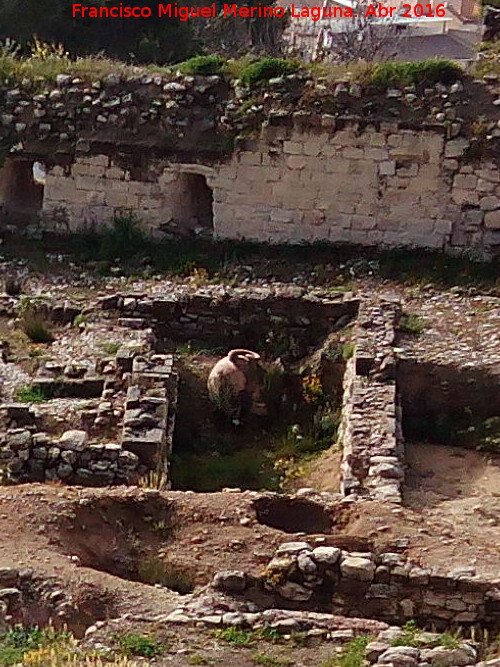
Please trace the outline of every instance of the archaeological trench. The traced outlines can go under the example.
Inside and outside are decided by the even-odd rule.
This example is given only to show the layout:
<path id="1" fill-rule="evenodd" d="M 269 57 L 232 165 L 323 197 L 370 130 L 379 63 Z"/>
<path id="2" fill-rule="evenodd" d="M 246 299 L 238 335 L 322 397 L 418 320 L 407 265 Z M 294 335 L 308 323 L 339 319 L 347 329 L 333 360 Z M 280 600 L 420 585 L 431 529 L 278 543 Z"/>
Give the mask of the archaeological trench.
<path id="1" fill-rule="evenodd" d="M 6 493 L 22 484 L 91 489 L 103 501 L 125 487 L 139 498 L 134 510 L 167 521 L 169 504 L 194 497 L 179 454 L 210 411 L 206 401 L 199 411 L 189 391 L 203 394 L 206 378 L 193 375 L 179 350 L 194 343 L 209 351 L 208 364 L 237 346 L 260 351 L 271 365 L 279 362 L 293 384 L 300 363 L 314 355 L 323 381 L 327 378 L 340 413 L 336 437 L 339 481 L 335 492 L 303 488 L 288 494 L 256 485 L 227 495 L 251 522 L 279 531 L 280 541 L 259 570 L 215 569 L 203 588 L 184 591 L 160 621 L 171 626 L 273 628 L 283 634 L 301 630 L 341 642 L 363 633 L 379 638 L 368 646 L 367 661 L 380 664 L 464 666 L 481 662 L 472 630 L 500 631 L 500 564 L 496 553 L 496 575 L 478 575 L 472 565 L 432 568 L 415 562 L 405 553 L 405 534 L 383 550 L 367 540 L 343 537 L 339 516 L 357 506 L 381 506 L 392 512 L 404 512 L 408 443 L 426 436 L 439 445 L 443 416 L 452 422 L 465 412 L 478 422 L 500 417 L 499 336 L 488 355 L 469 356 L 458 348 L 436 356 L 420 354 L 402 339 L 400 324 L 405 315 L 399 295 L 341 292 L 287 285 L 265 287 L 209 285 L 196 288 L 155 289 L 115 289 L 105 295 L 36 299 L 36 306 L 58 330 L 74 330 L 84 344 L 76 351 L 55 338 L 46 357 L 31 371 L 21 368 L 7 341 L 2 348 L 1 460 Z M 328 87 L 299 74 L 273 79 L 252 95 L 221 76 L 177 76 L 143 75 L 128 79 L 114 74 L 94 83 L 61 74 L 53 85 L 33 91 L 26 82 L 3 82 L 0 136 L 4 161 L 0 176 L 2 233 L 38 238 L 102 228 L 119 215 L 134 214 L 148 233 L 165 240 L 180 234 L 275 243 L 323 241 L 390 247 L 419 247 L 491 260 L 500 247 L 500 83 L 494 78 L 374 92 L 340 81 Z M 66 619 L 81 635 L 111 614 L 106 608 L 85 614 L 53 578 L 12 566 L 0 568 L 2 624 Z M 394 646 L 390 643 L 408 620 L 439 632 L 460 627 L 472 635 L 457 648 Z M 112 556 L 96 561 L 88 545 L 78 551 L 77 542 L 68 547 L 77 567 L 90 567 L 151 585 Z M 0 296 L 0 320 L 5 324 L 22 316 L 24 296 Z M 45 399 L 33 405 L 15 399 L 26 385 Z M 161 491 L 136 488 L 147 478 Z M 471 100 L 472 90 L 482 103 L 479 116 Z M 35 162 L 44 179 L 33 180 Z M 215 480 L 212 492 L 221 492 L 224 485 Z M 499 304 L 491 329 L 497 331 Z"/>

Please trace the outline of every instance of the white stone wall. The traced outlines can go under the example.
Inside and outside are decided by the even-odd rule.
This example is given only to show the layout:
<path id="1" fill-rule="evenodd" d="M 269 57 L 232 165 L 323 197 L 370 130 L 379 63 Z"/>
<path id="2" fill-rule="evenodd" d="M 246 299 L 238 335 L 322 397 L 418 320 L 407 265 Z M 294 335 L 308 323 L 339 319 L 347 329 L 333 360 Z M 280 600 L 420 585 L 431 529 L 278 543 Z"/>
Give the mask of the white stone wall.
<path id="1" fill-rule="evenodd" d="M 151 233 L 172 218 L 179 220 L 183 210 L 179 176 L 182 172 L 203 174 L 213 193 L 214 232 L 217 237 L 288 243 L 319 240 L 389 246 L 416 246 L 430 248 L 487 246 L 500 241 L 500 172 L 495 165 L 485 162 L 473 167 L 462 159 L 469 142 L 461 138 L 446 141 L 440 134 L 430 131 L 399 130 L 388 122 L 378 131 L 369 128 L 360 132 L 355 124 L 339 131 L 327 130 L 305 134 L 280 128 L 268 127 L 259 141 L 251 142 L 251 149 L 236 151 L 228 162 L 212 166 L 165 163 L 152 165 L 146 182 L 132 180 L 129 172 L 117 166 L 107 156 L 79 157 L 67 176 L 59 166 L 48 172 L 43 207 L 47 220 L 64 209 L 70 231 L 92 222 L 101 225 L 111 220 L 116 210 L 132 209 Z"/>

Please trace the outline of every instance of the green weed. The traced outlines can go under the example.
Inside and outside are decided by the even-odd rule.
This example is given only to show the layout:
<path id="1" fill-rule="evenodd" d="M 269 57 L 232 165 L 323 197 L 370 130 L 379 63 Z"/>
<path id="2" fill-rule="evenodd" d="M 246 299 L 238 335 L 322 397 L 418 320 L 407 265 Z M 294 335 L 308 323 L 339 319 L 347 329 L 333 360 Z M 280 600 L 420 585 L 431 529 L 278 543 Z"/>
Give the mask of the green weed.
<path id="1" fill-rule="evenodd" d="M 415 335 L 421 334 L 425 330 L 425 325 L 422 319 L 418 315 L 414 314 L 406 314 L 401 317 L 398 327 L 399 331 L 405 333 Z"/>
<path id="2" fill-rule="evenodd" d="M 116 638 L 117 643 L 124 655 L 129 656 L 136 656 L 148 658 L 153 658 L 160 655 L 164 652 L 165 648 L 162 644 L 147 636 L 136 633 L 128 633 Z"/>
<path id="3" fill-rule="evenodd" d="M 252 630 L 248 630 L 235 626 L 231 626 L 226 628 L 214 631 L 214 633 L 217 638 L 231 644 L 242 646 L 248 646 L 254 644 L 256 639 L 255 634 Z"/>
<path id="4" fill-rule="evenodd" d="M 15 393 L 15 397 L 17 401 L 25 403 L 39 403 L 47 401 L 48 397 L 41 388 L 29 386 L 22 388 L 18 389 Z"/>
<path id="5" fill-rule="evenodd" d="M 347 361 L 353 357 L 355 350 L 355 344 L 352 342 L 348 341 L 343 344 L 341 349 L 341 353 L 343 360 Z"/>
<path id="6" fill-rule="evenodd" d="M 362 667 L 364 663 L 366 651 L 366 647 L 372 639 L 371 637 L 362 635 L 354 638 L 349 642 L 346 645 L 339 656 L 328 659 L 322 663 L 320 667 Z"/>
<path id="7" fill-rule="evenodd" d="M 100 346 L 107 355 L 116 355 L 121 346 L 121 343 L 117 342 L 104 342 L 100 344 Z"/>
<path id="8" fill-rule="evenodd" d="M 206 657 L 199 654 L 195 654 L 188 657 L 188 663 L 191 665 L 215 665 L 214 660 L 211 659 Z"/>
<path id="9" fill-rule="evenodd" d="M 412 85 L 423 86 L 431 86 L 437 83 L 448 84 L 463 78 L 465 74 L 463 69 L 453 61 L 437 58 L 433 58 L 425 60 L 412 62 L 386 62 L 375 65 L 369 75 L 369 83 L 377 87 L 386 88 L 390 86 L 408 86 Z"/>
<path id="10" fill-rule="evenodd" d="M 72 635 L 61 631 L 57 631 L 52 628 L 25 627 L 21 625 L 15 625 L 14 627 L 0 635 L 0 665 L 7 667 L 20 663 L 26 653 L 40 649 L 49 648 L 53 648 L 66 645 L 72 640 Z"/>
<path id="11" fill-rule="evenodd" d="M 277 657 L 262 653 L 258 653 L 252 656 L 253 662 L 258 665 L 263 665 L 269 667 L 284 667 L 291 666 L 295 664 L 294 660 L 287 658 Z"/>
<path id="12" fill-rule="evenodd" d="M 274 78 L 290 74 L 297 71 L 299 67 L 299 63 L 295 61 L 278 58 L 265 58 L 256 62 L 250 64 L 243 69 L 240 74 L 242 82 L 247 86 L 252 87 L 258 83 Z"/>
<path id="13" fill-rule="evenodd" d="M 196 56 L 176 66 L 183 74 L 200 75 L 206 76 L 211 75 L 218 75 L 222 73 L 226 60 L 218 55 L 212 54 L 208 55 L 202 55 Z"/>

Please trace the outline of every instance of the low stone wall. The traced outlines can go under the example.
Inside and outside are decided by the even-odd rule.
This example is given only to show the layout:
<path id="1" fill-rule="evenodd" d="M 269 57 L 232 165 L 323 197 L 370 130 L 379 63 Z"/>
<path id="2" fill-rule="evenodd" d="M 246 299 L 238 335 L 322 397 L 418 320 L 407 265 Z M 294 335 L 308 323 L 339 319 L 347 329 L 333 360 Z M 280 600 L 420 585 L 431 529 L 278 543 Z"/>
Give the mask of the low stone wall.
<path id="1" fill-rule="evenodd" d="M 61 583 L 54 577 L 39 576 L 29 569 L 19 569 L 12 567 L 1 567 L 0 572 L 0 631 L 4 632 L 18 623 L 28 627 L 43 627 L 50 624 L 54 627 L 60 628 L 69 622 L 71 624 L 78 616 L 78 606 L 62 588 Z"/>
<path id="2" fill-rule="evenodd" d="M 136 455 L 123 449 L 120 444 L 88 444 L 88 436 L 85 431 L 75 430 L 65 432 L 58 440 L 54 440 L 46 433 L 32 433 L 28 430 L 14 429 L 4 434 L 1 439 L 2 455 L 8 458 L 7 471 L 9 480 L 13 482 L 28 482 L 61 481 L 65 483 L 86 486 L 102 486 L 131 483 L 137 479 L 139 460 Z"/>
<path id="3" fill-rule="evenodd" d="M 232 289 L 214 290 L 201 288 L 197 291 L 176 296 L 152 298 L 146 295 L 116 295 L 104 298 L 99 302 L 104 310 L 116 310 L 131 317 L 152 318 L 158 336 L 181 342 L 191 340 L 199 340 L 219 347 L 226 345 L 233 347 L 254 347 L 261 349 L 267 345 L 277 345 L 283 347 L 283 353 L 289 353 L 292 339 L 298 346 L 297 354 L 306 352 L 308 346 L 316 345 L 329 333 L 347 325 L 356 316 L 359 301 L 348 295 L 321 295 L 307 294 L 301 288 L 267 289 Z"/>
<path id="4" fill-rule="evenodd" d="M 356 494 L 387 502 L 401 503 L 401 484 L 404 477 L 401 420 L 395 376 L 394 329 L 400 306 L 392 302 L 382 302 L 378 303 L 362 302 L 353 335 L 354 353 L 347 363 L 344 379 L 344 392 L 341 421 L 337 442 L 342 446 L 341 491 L 346 495 Z"/>
<path id="5" fill-rule="evenodd" d="M 172 441 L 177 399 L 177 374 L 173 372 L 173 355 L 155 355 L 148 359 L 138 357 L 133 360 L 132 374 L 127 392 L 123 424 L 122 445 L 124 449 L 137 455 L 141 466 L 146 470 L 157 471 L 165 475 L 167 481 L 172 447 Z"/>
<path id="6" fill-rule="evenodd" d="M 500 401 L 500 374 L 496 362 L 482 366 L 471 366 L 446 363 L 442 360 L 431 362 L 409 359 L 400 359 L 397 372 L 403 408 L 403 424 L 406 436 L 412 439 L 424 437 L 429 438 L 434 431 L 436 439 L 439 443 L 439 434 L 443 432 L 443 426 L 461 423 L 465 418 L 465 425 L 471 414 L 476 421 L 498 416 Z"/>
<path id="7" fill-rule="evenodd" d="M 419 567 L 397 553 L 352 553 L 330 546 L 318 546 L 314 548 L 308 542 L 292 542 L 281 545 L 267 566 L 261 579 L 253 580 L 240 572 L 237 578 L 234 573 L 220 574 L 217 583 L 218 587 L 251 599 L 255 597 L 251 589 L 262 588 L 274 597 L 274 606 L 296 609 L 310 609 L 312 604 L 336 614 L 377 619 L 391 623 L 401 624 L 411 619 L 423 624 L 434 624 L 442 628 L 457 625 L 479 624 L 496 629 L 500 628 L 500 581 L 475 577 L 473 569 L 444 573 Z M 239 580 L 239 591 L 234 582 Z"/>

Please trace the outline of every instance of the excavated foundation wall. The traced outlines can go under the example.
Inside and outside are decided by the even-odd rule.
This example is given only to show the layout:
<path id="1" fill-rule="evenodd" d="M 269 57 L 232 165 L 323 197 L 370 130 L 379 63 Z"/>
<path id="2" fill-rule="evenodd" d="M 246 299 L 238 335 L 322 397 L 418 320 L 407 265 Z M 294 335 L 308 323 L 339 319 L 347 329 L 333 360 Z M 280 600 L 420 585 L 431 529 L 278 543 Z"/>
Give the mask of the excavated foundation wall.
<path id="1" fill-rule="evenodd" d="M 357 314 L 359 301 L 347 295 L 334 295 L 323 293 L 304 295 L 301 288 L 263 288 L 251 290 L 226 288 L 220 292 L 200 290 L 196 292 L 153 298 L 147 295 L 112 295 L 101 300 L 101 307 L 105 310 L 116 310 L 124 317 L 152 322 L 158 337 L 180 342 L 198 340 L 218 346 L 262 348 L 271 332 L 275 333 L 284 346 L 293 339 L 304 354 L 309 346 L 319 345 L 328 334 L 349 324 Z"/>
<path id="2" fill-rule="evenodd" d="M 427 363 L 401 359 L 398 364 L 398 382 L 401 392 L 403 412 L 403 426 L 406 437 L 410 439 L 433 438 L 438 443 L 452 425 L 465 427 L 469 424 L 478 423 L 493 417 L 498 417 L 500 413 L 500 384 L 498 371 L 494 364 L 489 367 L 458 367 L 453 365 Z"/>

